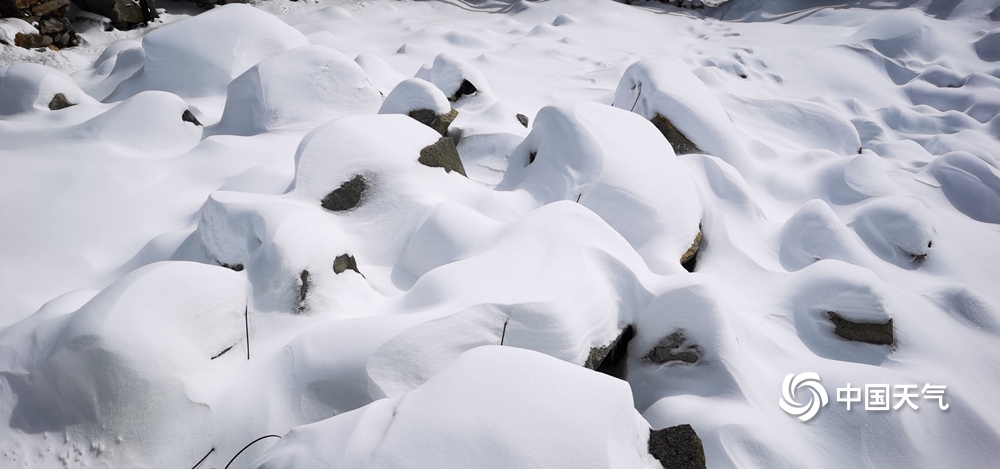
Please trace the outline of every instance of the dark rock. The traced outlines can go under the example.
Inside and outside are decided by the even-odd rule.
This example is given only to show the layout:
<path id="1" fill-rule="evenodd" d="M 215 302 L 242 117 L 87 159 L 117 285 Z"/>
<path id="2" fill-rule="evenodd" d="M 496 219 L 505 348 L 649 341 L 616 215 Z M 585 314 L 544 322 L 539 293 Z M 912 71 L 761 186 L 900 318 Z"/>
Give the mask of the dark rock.
<path id="1" fill-rule="evenodd" d="M 533 163 L 535 160 L 537 156 L 537 151 L 535 151 L 529 153 L 529 165 Z"/>
<path id="2" fill-rule="evenodd" d="M 465 96 L 472 95 L 478 92 L 478 89 L 470 82 L 466 79 L 464 79 L 457 91 L 450 97 L 447 99 L 451 102 L 456 102 L 460 99 Z"/>
<path id="3" fill-rule="evenodd" d="M 38 34 L 31 34 L 17 33 L 15 36 L 15 45 L 20 47 L 29 49 L 47 47 L 53 43 L 52 38 Z"/>
<path id="4" fill-rule="evenodd" d="M 437 142 L 422 149 L 417 161 L 426 166 L 444 168 L 446 172 L 455 171 L 464 176 L 466 176 L 463 164 L 454 142 L 451 138 L 443 137 L 437 141 Z"/>
<path id="5" fill-rule="evenodd" d="M 141 24 L 145 24 L 158 16 L 154 0 L 74 0 L 82 9 L 109 18 L 114 28 L 125 30 L 132 29 Z"/>
<path id="6" fill-rule="evenodd" d="M 344 211 L 352 209 L 359 205 L 362 200 L 366 186 L 365 179 L 360 175 L 358 175 L 346 182 L 323 198 L 320 205 L 325 209 L 333 211 Z"/>
<path id="7" fill-rule="evenodd" d="M 408 116 L 426 125 L 439 133 L 443 136 L 447 134 L 448 128 L 458 115 L 458 111 L 453 109 L 447 114 L 438 115 L 433 111 L 428 109 L 412 110 Z"/>
<path id="8" fill-rule="evenodd" d="M 202 126 L 202 125 L 190 110 L 185 110 L 182 114 L 182 121 L 192 123 L 197 126 Z"/>
<path id="9" fill-rule="evenodd" d="M 300 275 L 299 295 L 298 306 L 298 312 L 304 312 L 307 306 L 306 301 L 307 296 L 310 285 L 309 278 L 309 274 L 308 270 L 303 270 Z"/>
<path id="10" fill-rule="evenodd" d="M 615 340 L 605 346 L 592 348 L 584 365 L 586 367 L 621 379 L 625 378 L 626 371 L 625 367 L 629 343 L 635 334 L 634 329 L 632 325 L 627 325 Z"/>
<path id="11" fill-rule="evenodd" d="M 70 0 L 50 0 L 38 2 L 31 7 L 32 13 L 36 16 L 43 16 L 69 5 Z"/>
<path id="12" fill-rule="evenodd" d="M 233 270 L 237 272 L 241 272 L 244 268 L 243 264 L 241 263 L 234 264 L 232 265 L 218 261 L 217 262 L 218 264 L 223 267 Z"/>
<path id="13" fill-rule="evenodd" d="M 701 153 L 702 151 L 666 118 L 657 113 L 651 121 L 654 125 L 666 138 L 673 148 L 676 154 L 679 155 L 694 153 Z"/>
<path id="14" fill-rule="evenodd" d="M 688 423 L 676 426 L 670 427 L 659 430 L 650 430 L 650 436 L 648 446 L 649 453 L 661 462 L 662 467 L 670 469 L 706 469 L 706 460 L 702 440 Z"/>
<path id="15" fill-rule="evenodd" d="M 522 114 L 518 113 L 516 116 L 517 120 L 526 128 L 527 128 L 529 124 L 529 121 L 528 117 Z"/>
<path id="16" fill-rule="evenodd" d="M 681 362 L 691 364 L 697 363 L 703 357 L 703 352 L 700 346 L 689 342 L 682 329 L 673 332 L 659 341 L 657 345 L 644 356 L 643 360 L 650 363 L 660 365 L 672 362 Z"/>
<path id="17" fill-rule="evenodd" d="M 874 323 L 854 322 L 844 318 L 836 313 L 831 311 L 827 311 L 828 316 L 835 326 L 835 334 L 847 340 L 863 342 L 878 345 L 894 345 L 894 340 L 893 319 L 889 319 L 887 323 Z"/>
<path id="18" fill-rule="evenodd" d="M 42 20 L 39 24 L 38 30 L 42 34 L 50 35 L 61 32 L 65 30 L 65 26 L 61 20 L 57 18 L 50 17 Z"/>
<path id="19" fill-rule="evenodd" d="M 696 268 L 697 256 L 703 236 L 702 232 L 699 228 L 699 231 L 690 247 L 682 256 L 680 260 L 681 265 L 689 272 L 694 272 L 695 268 Z"/>
<path id="20" fill-rule="evenodd" d="M 75 103 L 69 102 L 63 93 L 56 93 L 53 97 L 47 107 L 51 110 L 58 110 L 70 107 L 76 105 Z"/>
<path id="21" fill-rule="evenodd" d="M 363 276 L 360 272 L 354 257 L 345 253 L 335 258 L 333 265 L 334 274 L 340 274 L 348 270 L 352 270 Z"/>

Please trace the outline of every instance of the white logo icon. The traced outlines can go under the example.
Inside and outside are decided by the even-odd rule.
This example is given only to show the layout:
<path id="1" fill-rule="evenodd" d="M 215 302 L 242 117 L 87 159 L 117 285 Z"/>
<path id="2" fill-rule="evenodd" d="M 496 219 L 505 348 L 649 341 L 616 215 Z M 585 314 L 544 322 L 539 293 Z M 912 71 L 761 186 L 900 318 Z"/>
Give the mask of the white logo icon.
<path id="1" fill-rule="evenodd" d="M 803 422 L 810 420 L 818 413 L 819 409 L 828 403 L 828 396 L 826 390 L 820 383 L 820 378 L 818 374 L 813 372 L 807 372 L 796 375 L 792 374 L 787 375 L 783 382 L 782 393 L 783 397 L 779 402 L 779 406 L 787 413 L 796 417 Z M 808 388 L 812 396 L 806 404 L 800 404 L 795 398 L 795 392 L 803 387 Z"/>

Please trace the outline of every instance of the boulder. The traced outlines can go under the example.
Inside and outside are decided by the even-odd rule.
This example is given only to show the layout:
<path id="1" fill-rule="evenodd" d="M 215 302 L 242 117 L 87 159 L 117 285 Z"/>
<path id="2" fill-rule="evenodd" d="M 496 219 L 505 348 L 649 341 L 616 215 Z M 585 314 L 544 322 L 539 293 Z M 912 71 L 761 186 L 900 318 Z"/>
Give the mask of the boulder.
<path id="1" fill-rule="evenodd" d="M 70 102 L 63 93 L 56 93 L 53 97 L 48 106 L 50 110 L 58 110 L 70 107 L 77 104 Z"/>
<path id="2" fill-rule="evenodd" d="M 447 134 L 448 128 L 458 115 L 458 111 L 452 108 L 450 103 L 442 91 L 429 82 L 419 78 L 412 78 L 399 82 L 386 97 L 379 110 L 379 114 L 405 114 L 433 129 L 443 136 Z"/>
<path id="3" fill-rule="evenodd" d="M 650 454 L 660 461 L 662 467 L 672 469 L 706 469 L 706 460 L 702 440 L 688 423 L 658 430 L 651 430 L 648 445 Z"/>
<path id="4" fill-rule="evenodd" d="M 407 113 L 410 117 L 424 124 L 438 132 L 444 137 L 447 133 L 448 128 L 458 115 L 458 110 L 452 109 L 446 114 L 437 114 L 433 111 L 428 109 L 419 109 Z"/>
<path id="5" fill-rule="evenodd" d="M 434 167 L 441 167 L 447 172 L 455 171 L 464 176 L 467 176 L 458 152 L 453 140 L 447 137 L 441 137 L 437 142 L 422 149 L 418 161 L 425 166 Z"/>
<path id="6" fill-rule="evenodd" d="M 346 211 L 354 208 L 360 204 L 366 187 L 365 180 L 361 175 L 357 175 L 324 197 L 321 202 L 321 206 L 328 210 L 337 212 L 342 211 Z"/>
<path id="7" fill-rule="evenodd" d="M 677 155 L 696 153 L 704 153 L 696 145 L 665 117 L 657 112 L 651 120 L 651 121 L 657 129 L 661 132 L 671 145 Z"/>
<path id="8" fill-rule="evenodd" d="M 333 269 L 336 274 L 340 274 L 348 270 L 352 270 L 359 274 L 360 274 L 355 258 L 351 255 L 345 253 L 335 258 L 333 265 Z"/>
<path id="9" fill-rule="evenodd" d="M 51 37 L 38 34 L 31 34 L 17 33 L 15 37 L 15 45 L 19 47 L 31 49 L 36 48 L 47 47 L 53 43 L 53 42 Z"/>
<path id="10" fill-rule="evenodd" d="M 145 24 L 158 16 L 155 5 L 154 0 L 75 0 L 81 9 L 107 17 L 115 28 L 125 30 L 132 29 L 141 24 Z"/>
<path id="11" fill-rule="evenodd" d="M 695 364 L 701 359 L 704 353 L 700 346 L 690 341 L 685 335 L 683 329 L 678 329 L 662 339 L 659 343 L 644 356 L 643 360 L 649 363 L 660 365 L 672 362 L 681 362 L 689 364 Z"/>
<path id="12" fill-rule="evenodd" d="M 878 345 L 894 345 L 894 340 L 893 319 L 891 318 L 886 322 L 857 322 L 849 320 L 832 311 L 827 311 L 828 316 L 835 327 L 834 333 L 839 336 L 847 340 L 862 342 Z"/>

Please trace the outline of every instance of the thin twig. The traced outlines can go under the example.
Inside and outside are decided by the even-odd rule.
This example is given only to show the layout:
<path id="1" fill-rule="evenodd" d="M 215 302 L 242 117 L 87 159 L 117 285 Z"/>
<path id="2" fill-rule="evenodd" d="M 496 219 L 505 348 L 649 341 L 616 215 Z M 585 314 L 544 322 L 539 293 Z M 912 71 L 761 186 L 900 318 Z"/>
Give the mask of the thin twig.
<path id="1" fill-rule="evenodd" d="M 229 462 L 225 467 L 225 469 L 228 469 L 229 467 L 241 453 L 257 442 L 266 438 L 275 437 L 280 439 L 282 437 L 278 435 L 265 435 L 253 441 L 247 445 L 236 454 Z"/>
<path id="2" fill-rule="evenodd" d="M 210 450 L 204 457 L 199 460 L 197 464 L 192 467 L 192 469 L 197 469 L 208 457 L 215 449 L 214 447 L 210 449 Z"/>
<path id="3" fill-rule="evenodd" d="M 637 96 L 630 111 L 630 112 L 634 112 L 634 109 L 637 104 L 639 97 L 641 96 L 642 82 L 639 82 L 637 85 L 638 89 L 637 94 Z"/>
<path id="4" fill-rule="evenodd" d="M 503 327 L 501 341 L 500 345 L 503 346 L 504 342 L 505 334 L 507 325 L 509 321 L 509 320 L 510 319 L 506 320 Z"/>
<path id="5" fill-rule="evenodd" d="M 245 323 L 246 337 L 247 355 L 247 359 L 250 360 L 250 348 L 249 337 L 248 314 L 248 304 L 245 308 Z"/>

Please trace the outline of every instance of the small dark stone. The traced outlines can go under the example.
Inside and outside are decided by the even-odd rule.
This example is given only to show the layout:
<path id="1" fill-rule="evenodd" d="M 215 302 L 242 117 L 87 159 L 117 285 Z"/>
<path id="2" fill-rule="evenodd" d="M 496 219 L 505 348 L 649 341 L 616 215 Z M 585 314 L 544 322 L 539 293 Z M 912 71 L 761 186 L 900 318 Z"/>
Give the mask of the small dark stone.
<path id="1" fill-rule="evenodd" d="M 659 341 L 657 345 L 644 356 L 643 360 L 650 363 L 659 365 L 677 361 L 692 364 L 697 363 L 703 355 L 703 351 L 699 345 L 688 342 L 688 338 L 684 334 L 682 329 L 673 332 Z"/>
<path id="2" fill-rule="evenodd" d="M 694 240 L 691 246 L 682 256 L 680 260 L 681 265 L 689 272 L 694 272 L 697 264 L 697 257 L 703 237 L 702 231 L 701 231 L 699 226 L 699 231 Z"/>
<path id="3" fill-rule="evenodd" d="M 670 427 L 659 430 L 650 430 L 648 449 L 649 453 L 657 459 L 665 469 L 706 469 L 706 460 L 702 440 L 688 423 L 676 426 Z"/>
<path id="4" fill-rule="evenodd" d="M 666 118 L 657 113 L 651 121 L 661 133 L 665 136 L 677 155 L 696 153 L 701 153 L 702 151 Z"/>
<path id="5" fill-rule="evenodd" d="M 352 209 L 360 204 L 366 188 L 366 184 L 364 178 L 360 175 L 358 175 L 346 182 L 323 198 L 320 205 L 325 209 L 333 211 L 344 211 Z"/>
<path id="6" fill-rule="evenodd" d="M 69 102 L 63 93 L 56 93 L 53 97 L 48 105 L 50 110 L 58 110 L 70 107 L 76 104 Z"/>
<path id="7" fill-rule="evenodd" d="M 835 334 L 847 340 L 863 342 L 878 345 L 894 345 L 894 340 L 893 319 L 889 319 L 887 323 L 870 323 L 854 322 L 846 319 L 836 313 L 831 311 L 826 311 L 829 317 L 835 326 Z"/>
<path id="8" fill-rule="evenodd" d="M 217 261 L 218 264 L 223 267 L 233 270 L 237 272 L 241 272 L 244 268 L 243 264 L 239 263 L 231 265 L 223 262 Z"/>
<path id="9" fill-rule="evenodd" d="M 452 109 L 448 114 L 438 115 L 433 111 L 428 109 L 412 110 L 408 116 L 426 125 L 439 133 L 443 136 L 447 134 L 448 128 L 458 115 L 458 110 Z"/>
<path id="10" fill-rule="evenodd" d="M 517 120 L 526 128 L 527 128 L 529 124 L 529 121 L 528 117 L 522 114 L 518 113 L 516 116 Z"/>
<path id="11" fill-rule="evenodd" d="M 537 151 L 535 151 L 529 153 L 529 165 L 533 163 L 535 160 L 537 155 Z"/>
<path id="12" fill-rule="evenodd" d="M 182 115 L 182 121 L 191 123 L 197 126 L 202 126 L 202 125 L 190 110 L 185 110 Z"/>
<path id="13" fill-rule="evenodd" d="M 340 274 L 348 270 L 352 270 L 359 274 L 361 274 L 358 268 L 355 258 L 350 255 L 345 253 L 335 258 L 333 265 L 334 274 Z"/>
<path id="14" fill-rule="evenodd" d="M 444 168 L 446 172 L 455 171 L 466 177 L 465 169 L 453 140 L 447 137 L 442 137 L 435 143 L 424 148 L 420 152 L 420 156 L 417 161 L 426 166 Z"/>
<path id="15" fill-rule="evenodd" d="M 472 83 L 465 79 L 463 81 L 458 89 L 452 96 L 448 98 L 450 102 L 456 102 L 463 97 L 468 95 L 472 95 L 478 92 L 478 90 Z"/>
<path id="16" fill-rule="evenodd" d="M 301 314 L 301 312 L 305 311 L 307 305 L 306 300 L 309 288 L 310 288 L 309 277 L 309 273 L 307 270 L 303 270 L 300 275 L 299 297 L 298 306 L 298 310 Z"/>

